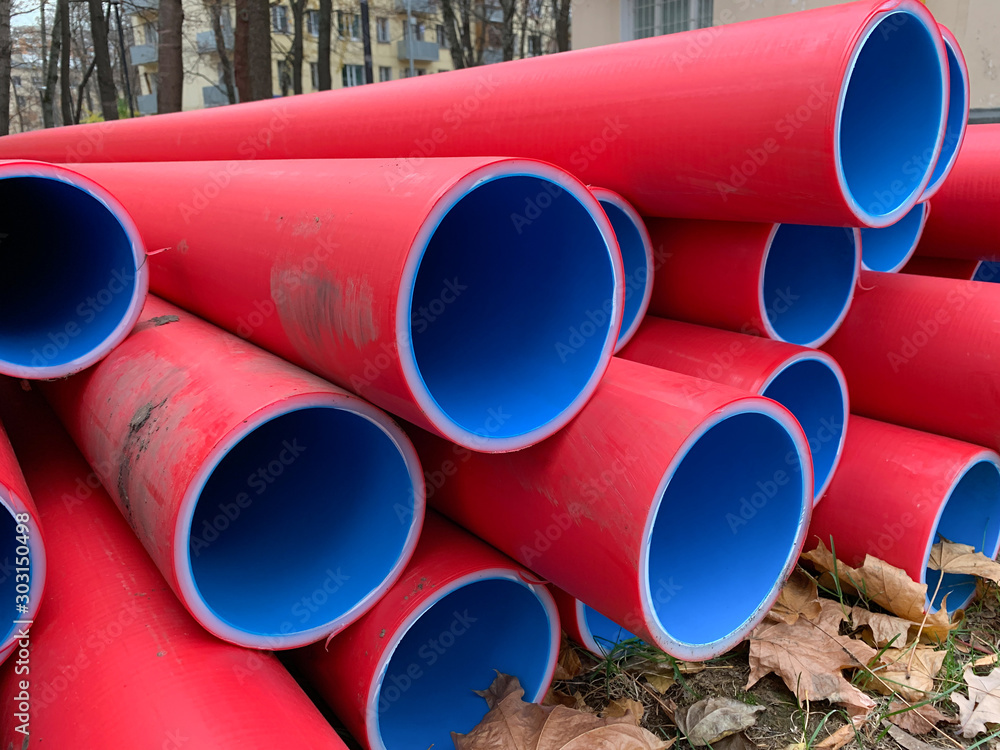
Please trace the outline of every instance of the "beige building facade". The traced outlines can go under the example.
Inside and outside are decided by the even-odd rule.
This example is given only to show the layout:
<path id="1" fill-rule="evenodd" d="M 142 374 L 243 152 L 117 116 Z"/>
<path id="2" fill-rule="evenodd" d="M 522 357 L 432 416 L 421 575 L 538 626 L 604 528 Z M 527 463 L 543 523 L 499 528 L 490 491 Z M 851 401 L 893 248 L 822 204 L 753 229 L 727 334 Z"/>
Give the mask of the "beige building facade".
<path id="1" fill-rule="evenodd" d="M 578 49 L 651 36 L 779 15 L 838 4 L 849 0 L 572 0 L 573 47 Z M 970 72 L 971 105 L 974 110 L 998 110 L 994 113 L 976 113 L 982 116 L 1000 115 L 1000 0 L 926 0 L 926 4 L 940 22 L 949 27 L 957 37 L 967 60 Z"/>

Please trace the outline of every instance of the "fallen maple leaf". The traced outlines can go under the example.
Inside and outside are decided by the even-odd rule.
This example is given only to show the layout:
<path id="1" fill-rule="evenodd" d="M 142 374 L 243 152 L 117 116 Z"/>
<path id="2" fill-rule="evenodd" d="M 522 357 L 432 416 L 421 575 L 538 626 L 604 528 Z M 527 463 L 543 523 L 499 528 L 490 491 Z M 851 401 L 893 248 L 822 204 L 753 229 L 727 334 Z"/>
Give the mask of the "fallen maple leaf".
<path id="1" fill-rule="evenodd" d="M 794 624 L 801 614 L 811 619 L 815 619 L 820 614 L 820 604 L 818 598 L 818 588 L 815 581 L 799 568 L 796 568 L 783 587 L 781 592 L 768 615 L 774 619 L 782 621 L 790 625 Z"/>
<path id="2" fill-rule="evenodd" d="M 917 624 L 909 620 L 891 615 L 874 612 L 860 606 L 854 606 L 851 612 L 851 618 L 855 628 L 869 627 L 875 644 L 879 646 L 884 646 L 891 643 L 900 648 L 907 643 L 909 630 Z"/>
<path id="3" fill-rule="evenodd" d="M 973 546 L 943 541 L 932 546 L 930 557 L 927 564 L 928 568 L 948 573 L 973 575 L 993 582 L 1000 583 L 1000 564 L 977 551 Z"/>
<path id="4" fill-rule="evenodd" d="M 630 721 L 638 727 L 645 712 L 645 707 L 641 702 L 626 698 L 612 700 L 601 714 L 605 718 L 616 718 L 629 717 Z"/>
<path id="5" fill-rule="evenodd" d="M 490 710 L 477 727 L 467 734 L 451 733 L 457 750 L 588 750 L 599 747 L 603 750 L 665 750 L 666 744 L 647 731 L 635 725 L 637 720 L 630 711 L 620 718 L 602 718 L 559 705 L 547 706 L 525 703 L 522 699 L 524 692 L 516 677 L 499 674 L 488 690 L 476 692 L 485 699 Z"/>
<path id="6" fill-rule="evenodd" d="M 838 750 L 852 740 L 856 738 L 856 730 L 853 724 L 848 723 L 833 732 L 815 746 L 815 750 Z"/>
<path id="7" fill-rule="evenodd" d="M 894 700 L 889 707 L 890 713 L 886 718 L 894 724 L 911 733 L 920 735 L 932 732 L 936 724 L 944 722 L 951 723 L 956 723 L 955 719 L 944 714 L 932 705 L 926 704 L 911 708 L 905 704 Z"/>
<path id="8" fill-rule="evenodd" d="M 765 710 L 765 706 L 752 706 L 734 699 L 722 697 L 715 697 L 701 700 L 685 709 L 679 710 L 676 715 L 676 723 L 693 747 L 713 745 L 723 739 L 741 732 L 756 723 L 758 712 Z"/>
<path id="9" fill-rule="evenodd" d="M 580 675 L 583 671 L 582 663 L 579 655 L 575 648 L 569 643 L 565 635 L 563 635 L 562 641 L 553 680 L 571 680 Z"/>
<path id="10" fill-rule="evenodd" d="M 873 689 L 885 695 L 898 693 L 906 700 L 915 702 L 925 700 L 934 689 L 934 680 L 941 668 L 947 652 L 922 645 L 914 645 L 906 648 L 891 648 L 885 649 L 882 656 L 886 666 L 874 669 L 875 679 L 870 683 Z"/>
<path id="11" fill-rule="evenodd" d="M 996 669 L 984 677 L 976 676 L 972 670 L 967 668 L 964 674 L 964 678 L 970 696 L 966 697 L 957 692 L 951 693 L 951 700 L 959 707 L 959 729 L 965 738 L 971 738 L 987 730 L 986 724 L 1000 724 L 1000 669 Z"/>

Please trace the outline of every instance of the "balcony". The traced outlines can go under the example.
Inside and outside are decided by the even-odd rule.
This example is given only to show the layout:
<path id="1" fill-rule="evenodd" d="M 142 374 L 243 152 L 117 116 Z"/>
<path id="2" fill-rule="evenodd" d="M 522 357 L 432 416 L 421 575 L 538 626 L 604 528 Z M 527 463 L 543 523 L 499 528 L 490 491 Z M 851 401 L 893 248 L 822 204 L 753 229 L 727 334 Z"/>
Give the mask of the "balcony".
<path id="1" fill-rule="evenodd" d="M 157 110 L 157 96 L 155 92 L 148 94 L 136 96 L 136 103 L 139 114 L 146 115 L 156 114 Z"/>
<path id="2" fill-rule="evenodd" d="M 439 61 L 439 47 L 436 42 L 431 42 L 411 40 L 402 40 L 397 43 L 397 55 L 399 60 L 410 60 L 412 50 L 412 57 L 413 61 L 430 62 Z"/>
<path id="3" fill-rule="evenodd" d="M 130 56 L 132 65 L 144 65 L 154 63 L 158 60 L 158 50 L 157 45 L 149 44 L 130 46 Z"/>
<path id="4" fill-rule="evenodd" d="M 498 63 L 503 61 L 503 50 L 496 48 L 487 48 L 483 50 L 483 64 L 491 64 Z"/>
<path id="5" fill-rule="evenodd" d="M 158 11 L 159 0 L 124 0 L 123 4 L 125 12 L 130 13 L 140 13 L 146 11 Z"/>
<path id="6" fill-rule="evenodd" d="M 396 0 L 396 8 L 397 12 L 406 13 L 408 4 L 410 12 L 418 14 L 436 14 L 438 11 L 437 0 L 408 0 Z"/>
<path id="7" fill-rule="evenodd" d="M 196 38 L 197 50 L 199 54 L 207 54 L 217 52 L 216 40 L 214 31 L 197 32 Z M 223 39 L 226 50 L 232 50 L 234 46 L 234 39 L 232 31 L 228 31 L 223 29 Z"/>
<path id="8" fill-rule="evenodd" d="M 227 94 L 223 85 L 221 84 L 218 86 L 206 86 L 202 88 L 203 98 L 203 105 L 207 108 L 227 105 L 230 104 Z"/>

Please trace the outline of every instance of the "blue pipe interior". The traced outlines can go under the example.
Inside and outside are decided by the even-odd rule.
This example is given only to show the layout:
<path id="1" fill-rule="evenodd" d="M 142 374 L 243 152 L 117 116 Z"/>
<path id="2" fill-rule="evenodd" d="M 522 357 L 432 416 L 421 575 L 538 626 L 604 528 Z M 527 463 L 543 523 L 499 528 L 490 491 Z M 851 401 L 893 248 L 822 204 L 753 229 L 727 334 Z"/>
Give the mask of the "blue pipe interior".
<path id="1" fill-rule="evenodd" d="M 918 203 L 895 224 L 881 228 L 861 228 L 863 262 L 869 270 L 883 272 L 892 272 L 900 266 L 914 247 L 918 239 L 923 218 L 924 206 Z"/>
<path id="2" fill-rule="evenodd" d="M 857 251 L 852 230 L 843 228 L 781 224 L 776 231 L 766 258 L 763 279 L 764 313 L 781 339 L 795 344 L 808 345 L 824 336 L 836 322 L 848 304 L 853 290 L 857 260 Z"/>
<path id="3" fill-rule="evenodd" d="M 387 750 L 411 750 L 415 748 L 445 748 L 452 745 L 450 732 L 467 733 L 479 723 L 488 710 L 485 701 L 472 691 L 488 689 L 499 672 L 518 677 L 528 700 L 539 691 L 546 676 L 552 639 L 549 615 L 537 596 L 527 587 L 511 580 L 488 579 L 467 584 L 433 604 L 407 631 L 392 654 L 376 698 L 380 736 Z"/>
<path id="4" fill-rule="evenodd" d="M 943 175 L 945 168 L 957 149 L 965 119 L 967 103 L 965 89 L 965 83 L 962 73 L 959 60 L 952 47 L 946 43 L 949 72 L 950 94 L 945 137 L 940 156 L 936 164 L 932 175 L 931 182 L 937 182 Z"/>
<path id="5" fill-rule="evenodd" d="M 625 284 L 625 301 L 623 309 L 623 318 L 620 333 L 626 332 L 633 324 L 640 312 L 646 286 L 647 267 L 647 259 L 641 233 L 627 213 L 612 202 L 600 201 L 610 221 L 620 247 L 623 264 Z"/>
<path id="6" fill-rule="evenodd" d="M 0 249 L 5 272 L 0 276 L 0 359 L 24 367 L 57 367 L 87 354 L 106 340 L 127 313 L 135 288 L 135 261 L 129 238 L 118 220 L 102 203 L 82 189 L 54 179 L 26 176 L 0 180 L 0 232 L 4 234 Z"/>
<path id="7" fill-rule="evenodd" d="M 814 466 L 815 488 L 823 487 L 833 470 L 845 425 L 845 395 L 836 374 L 822 361 L 814 359 L 802 359 L 792 363 L 773 379 L 762 394 L 786 407 L 800 423 L 808 440 Z"/>
<path id="8" fill-rule="evenodd" d="M 1000 283 L 1000 262 L 986 261 L 982 261 L 978 266 L 973 277 L 974 281 L 993 283 Z"/>
<path id="9" fill-rule="evenodd" d="M 923 177 L 933 168 L 933 152 L 941 124 L 943 101 L 942 65 L 932 32 L 918 17 L 906 11 L 887 14 L 864 42 L 856 60 L 842 105 L 840 136 L 840 156 L 847 188 L 861 209 L 875 217 L 884 216 L 906 204 L 919 188 Z"/>
<path id="10" fill-rule="evenodd" d="M 956 486 L 947 501 L 935 531 L 934 543 L 941 541 L 941 536 L 952 542 L 970 545 L 992 558 L 1000 535 L 1000 474 L 995 465 L 987 461 L 981 461 L 970 468 Z M 938 587 L 942 574 L 927 567 L 925 572 L 928 600 L 935 610 L 939 609 L 944 598 L 948 594 L 947 608 L 950 613 L 964 606 L 975 592 L 976 578 L 972 575 L 945 573 Z"/>
<path id="11" fill-rule="evenodd" d="M 364 417 L 336 408 L 314 407 L 289 412 L 264 423 L 245 437 L 223 457 L 201 490 L 193 517 L 189 553 L 194 581 L 206 604 L 223 620 L 248 634 L 281 635 L 310 629 L 340 617 L 385 580 L 403 551 L 413 516 L 413 487 L 403 457 L 385 433 Z"/>
<path id="12" fill-rule="evenodd" d="M 786 460 L 797 453 L 791 434 L 774 418 L 759 412 L 743 412 L 726 418 L 709 428 L 690 448 L 669 480 L 655 517 L 648 557 L 648 576 L 654 612 L 666 633 L 675 640 L 694 645 L 709 645 L 738 631 L 776 588 L 794 547 L 803 511 L 804 488 L 801 467 Z"/>
<path id="13" fill-rule="evenodd" d="M 6 642 L 15 628 L 13 624 L 3 629 L 3 623 L 10 623 L 23 617 L 16 612 L 16 578 L 13 564 L 17 558 L 16 549 L 19 543 L 16 538 L 16 521 L 10 511 L 4 507 L 0 507 L 0 538 L 3 542 L 0 552 L 6 565 L 10 568 L 0 583 L 0 597 L 2 597 L 2 610 L 9 613 L 0 620 L 0 645 Z"/>
<path id="14" fill-rule="evenodd" d="M 472 434 L 500 438 L 517 436 L 541 427 L 560 415 L 575 399 L 593 376 L 613 323 L 605 307 L 616 291 L 612 252 L 588 209 L 575 197 L 553 183 L 534 176 L 518 175 L 494 179 L 470 190 L 445 215 L 427 245 L 414 281 L 411 306 L 412 347 L 419 372 L 431 396 L 452 421 Z"/>
<path id="15" fill-rule="evenodd" d="M 601 613 L 587 605 L 583 605 L 585 624 L 599 648 L 606 654 L 610 653 L 618 643 L 636 638 L 636 636 Z"/>

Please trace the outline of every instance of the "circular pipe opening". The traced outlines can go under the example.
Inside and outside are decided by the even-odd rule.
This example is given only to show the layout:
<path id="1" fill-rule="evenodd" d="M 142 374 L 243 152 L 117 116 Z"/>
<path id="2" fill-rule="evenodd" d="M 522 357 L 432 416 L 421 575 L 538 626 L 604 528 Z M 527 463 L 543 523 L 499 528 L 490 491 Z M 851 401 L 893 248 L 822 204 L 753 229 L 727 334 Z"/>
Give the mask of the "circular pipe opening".
<path id="1" fill-rule="evenodd" d="M 1000 469 L 995 458 L 977 458 L 969 464 L 952 489 L 939 513 L 939 517 L 933 533 L 928 541 L 926 560 L 929 559 L 931 547 L 943 538 L 956 543 L 970 545 L 990 558 L 995 558 L 1000 548 Z M 940 572 L 925 567 L 922 582 L 927 584 L 928 605 L 935 611 L 939 609 L 946 595 L 949 613 L 965 607 L 976 592 L 976 576 Z"/>
<path id="2" fill-rule="evenodd" d="M 99 361 L 128 334 L 139 314 L 147 291 L 147 272 L 143 265 L 145 254 L 139 236 L 124 210 L 99 187 L 79 176 L 52 166 L 13 164 L 0 168 L 0 203 L 3 207 L 2 233 L 5 265 L 0 284 L 0 372 L 17 377 L 42 379 L 68 376 Z"/>
<path id="3" fill-rule="evenodd" d="M 896 223 L 890 226 L 878 228 L 861 228 L 862 263 L 865 270 L 892 273 L 899 271 L 913 256 L 926 222 L 928 203 L 920 203 L 915 206 Z"/>
<path id="4" fill-rule="evenodd" d="M 974 274 L 972 280 L 989 283 L 1000 283 L 1000 262 L 987 261 L 983 260 L 977 266 Z"/>
<path id="5" fill-rule="evenodd" d="M 646 313 L 652 294 L 654 266 L 651 239 L 642 219 L 633 207 L 612 191 L 598 188 L 592 188 L 613 227 L 620 249 L 623 263 L 624 295 L 623 318 L 615 350 L 616 354 L 631 339 Z"/>
<path id="6" fill-rule="evenodd" d="M 423 517 L 422 476 L 413 448 L 386 416 L 352 398 L 346 407 L 311 405 L 268 415 L 217 450 L 218 459 L 209 463 L 184 500 L 190 522 L 178 522 L 178 576 L 188 604 L 208 630 L 227 640 L 256 648 L 289 648 L 309 644 L 347 625 L 366 611 L 395 579 L 411 556 Z"/>
<path id="7" fill-rule="evenodd" d="M 957 41 L 947 32 L 943 32 L 943 38 L 947 54 L 949 85 L 949 94 L 947 120 L 944 138 L 940 154 L 934 166 L 930 182 L 920 199 L 925 201 L 938 190 L 951 170 L 957 158 L 961 143 L 964 137 L 968 121 L 969 97 L 969 79 L 967 66 L 957 46 Z"/>
<path id="8" fill-rule="evenodd" d="M 573 178 L 551 167 L 530 163 L 539 174 L 524 174 L 524 163 L 500 162 L 473 174 L 474 182 L 460 184 L 433 211 L 414 246 L 426 243 L 422 254 L 411 254 L 402 283 L 399 339 L 402 365 L 416 400 L 434 426 L 453 442 L 491 452 L 514 450 L 533 444 L 557 431 L 582 408 L 596 387 L 612 356 L 621 320 L 623 301 L 621 260 L 611 225 L 596 199 Z"/>
<path id="9" fill-rule="evenodd" d="M 855 50 L 842 86 L 837 110 L 835 147 L 838 173 L 845 196 L 863 226 L 885 226 L 895 223 L 918 199 L 929 180 L 940 151 L 945 129 L 947 101 L 947 60 L 938 30 L 929 26 L 932 20 L 907 9 L 900 9 L 878 16 L 866 30 Z"/>
<path id="10" fill-rule="evenodd" d="M 801 548 L 812 507 L 813 481 L 807 443 L 795 420 L 782 406 L 754 397 L 752 411 L 742 402 L 726 408 L 687 441 L 665 476 L 662 494 L 647 520 L 647 544 L 642 553 L 644 572 L 642 598 L 648 627 L 662 649 L 679 659 L 702 660 L 720 654 L 740 641 L 764 615 L 776 597 Z"/>
<path id="11" fill-rule="evenodd" d="M 860 267 L 859 233 L 853 229 L 801 225 L 777 224 L 771 235 L 762 266 L 759 304 L 761 318 L 770 338 L 813 348 L 818 347 L 833 335 L 845 317 L 852 299 Z"/>
<path id="12" fill-rule="evenodd" d="M 392 635 L 397 641 L 388 649 L 368 703 L 377 720 L 369 722 L 369 744 L 379 750 L 451 746 L 451 732 L 467 733 L 480 722 L 488 709 L 482 698 L 472 691 L 488 689 L 499 672 L 516 676 L 525 690 L 525 701 L 540 701 L 549 685 L 554 668 L 560 634 L 557 614 L 551 596 L 512 577 L 510 572 L 479 573 L 479 579 L 452 582 Z"/>
<path id="13" fill-rule="evenodd" d="M 601 613 L 585 604 L 582 604 L 582 616 L 580 620 L 581 629 L 585 629 L 584 637 L 589 640 L 588 647 L 592 652 L 599 656 L 610 654 L 618 644 L 624 641 L 635 639 L 636 636 Z"/>
<path id="14" fill-rule="evenodd" d="M 8 568 L 0 583 L 0 594 L 4 605 L 0 613 L 0 664 L 17 648 L 16 636 L 22 626 L 14 621 L 33 621 L 42 597 L 46 566 L 46 559 L 37 521 L 33 518 L 28 524 L 27 555 L 24 554 L 23 535 L 17 533 L 18 522 L 16 516 L 28 512 L 22 500 L 15 495 L 4 485 L 0 485 L 0 543 L 0 558 Z M 28 581 L 18 580 L 18 573 L 27 569 Z M 26 603 L 26 611 L 18 611 L 18 605 Z M 2 429 L 0 429 L 0 439 L 4 439 Z"/>
<path id="15" fill-rule="evenodd" d="M 3 636 L 0 640 L 0 653 L 4 652 L 16 628 L 13 621 L 25 618 L 16 609 L 17 584 L 12 569 L 0 582 L 0 594 L 3 608 L 0 612 L 0 628 L 3 628 Z M 3 547 L 0 551 L 7 565 L 12 567 L 17 558 L 16 549 L 18 545 L 16 530 L 17 522 L 4 497 L 0 511 L 0 537 L 3 541 Z M 3 611 L 7 611 L 8 615 L 2 615 Z M 9 623 L 9 627 L 4 628 L 5 623 Z"/>
<path id="16" fill-rule="evenodd" d="M 828 487 L 843 451 L 848 415 L 848 395 L 846 381 L 840 368 L 829 358 L 818 353 L 790 361 L 775 374 L 762 390 L 761 395 L 776 401 L 789 410 L 802 427 L 809 444 L 813 465 L 815 487 L 814 502 L 818 502 Z"/>

